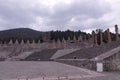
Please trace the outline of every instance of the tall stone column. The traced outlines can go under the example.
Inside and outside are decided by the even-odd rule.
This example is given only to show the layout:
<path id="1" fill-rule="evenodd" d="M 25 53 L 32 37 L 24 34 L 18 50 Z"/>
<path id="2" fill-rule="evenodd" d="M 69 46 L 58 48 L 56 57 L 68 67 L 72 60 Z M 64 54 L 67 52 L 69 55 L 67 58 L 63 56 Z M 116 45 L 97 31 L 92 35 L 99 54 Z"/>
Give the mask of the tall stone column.
<path id="1" fill-rule="evenodd" d="M 90 34 L 88 34 L 88 42 L 92 43 L 92 38 Z"/>
<path id="2" fill-rule="evenodd" d="M 103 41 L 103 36 L 101 30 L 100 33 L 100 44 L 103 45 L 104 44 Z"/>
<path id="3" fill-rule="evenodd" d="M 38 40 L 38 44 L 42 43 L 40 42 L 42 41 Z"/>
<path id="4" fill-rule="evenodd" d="M 61 48 L 61 42 L 59 38 L 57 41 L 57 48 Z"/>
<path id="5" fill-rule="evenodd" d="M 0 40 L 0 44 L 2 44 L 2 40 Z"/>
<path id="6" fill-rule="evenodd" d="M 111 43 L 111 37 L 109 29 L 107 29 L 107 31 L 108 43 Z"/>
<path id="7" fill-rule="evenodd" d="M 24 42 L 24 40 L 21 40 L 20 44 L 22 45 L 26 44 Z"/>
<path id="8" fill-rule="evenodd" d="M 39 39 L 37 45 L 40 50 L 41 47 L 41 41 Z"/>
<path id="9" fill-rule="evenodd" d="M 69 43 L 71 40 L 69 36 L 67 40 Z"/>
<path id="10" fill-rule="evenodd" d="M 49 49 L 51 49 L 51 47 L 50 40 L 46 40 L 48 50 Z"/>
<path id="11" fill-rule="evenodd" d="M 32 42 L 33 45 L 36 44 L 34 39 Z"/>
<path id="12" fill-rule="evenodd" d="M 82 41 L 82 36 L 80 35 L 78 39 L 78 42 Z"/>
<path id="13" fill-rule="evenodd" d="M 33 40 L 31 45 L 33 49 L 37 47 L 36 46 L 35 40 Z"/>
<path id="14" fill-rule="evenodd" d="M 98 46 L 98 42 L 97 44 L 98 41 L 97 40 L 97 34 L 95 34 L 95 46 Z"/>
<path id="15" fill-rule="evenodd" d="M 16 44 L 16 45 L 20 43 L 18 41 L 17 38 L 14 44 Z"/>
<path id="16" fill-rule="evenodd" d="M 52 47 L 53 49 L 56 48 L 56 44 L 55 40 L 52 40 Z"/>
<path id="17" fill-rule="evenodd" d="M 28 50 L 30 50 L 34 47 L 33 46 L 28 39 L 25 43 L 24 47 Z"/>
<path id="18" fill-rule="evenodd" d="M 85 34 L 84 37 L 84 41 L 88 40 L 87 39 Z"/>
<path id="19" fill-rule="evenodd" d="M 95 42 L 95 33 L 96 32 L 92 31 L 92 39 L 93 45 Z"/>
<path id="20" fill-rule="evenodd" d="M 30 42 L 28 39 L 26 43 L 27 44 L 28 44 L 29 46 Z"/>
<path id="21" fill-rule="evenodd" d="M 63 47 L 66 48 L 67 48 L 67 42 L 63 37 L 62 43 L 63 41 Z"/>
<path id="22" fill-rule="evenodd" d="M 5 40 L 3 43 L 3 46 L 6 46 L 7 44 Z"/>
<path id="23" fill-rule="evenodd" d="M 118 25 L 115 25 L 115 29 L 116 35 L 116 41 L 120 40 L 119 39 L 118 29 Z"/>
<path id="24" fill-rule="evenodd" d="M 73 40 L 76 44 L 77 40 L 74 34 Z"/>
<path id="25" fill-rule="evenodd" d="M 93 47 L 98 45 L 97 42 L 97 36 L 93 30 L 92 33 L 92 37 L 91 41 L 93 45 Z"/>
<path id="26" fill-rule="evenodd" d="M 48 49 L 52 48 L 50 46 L 50 42 L 47 41 L 47 45 Z"/>
<path id="27" fill-rule="evenodd" d="M 13 43 L 12 38 L 9 42 L 9 45 L 13 45 Z"/>

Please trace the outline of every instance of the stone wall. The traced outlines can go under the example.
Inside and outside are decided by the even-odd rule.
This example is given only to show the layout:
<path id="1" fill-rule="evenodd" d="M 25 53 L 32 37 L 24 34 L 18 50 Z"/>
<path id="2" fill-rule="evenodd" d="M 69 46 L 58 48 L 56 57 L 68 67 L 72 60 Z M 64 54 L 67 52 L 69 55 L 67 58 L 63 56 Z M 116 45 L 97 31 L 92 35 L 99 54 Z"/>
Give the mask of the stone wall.
<path id="1" fill-rule="evenodd" d="M 95 70 L 96 72 L 96 67 L 97 61 L 91 61 L 88 59 L 78 59 L 74 58 L 76 59 L 56 59 L 55 61 L 66 64 L 79 67 L 83 68 L 92 69 L 90 70 Z M 120 70 L 120 53 L 113 55 L 107 58 L 100 62 L 104 63 L 103 64 L 103 71 L 116 71 Z"/>
<path id="2" fill-rule="evenodd" d="M 79 67 L 93 70 L 96 70 L 96 62 L 91 61 L 86 59 L 57 59 L 54 61 L 58 62 L 70 65 Z"/>
<path id="3" fill-rule="evenodd" d="M 18 56 L 23 53 L 26 52 L 30 51 L 28 52 L 33 51 L 39 51 L 47 48 L 46 43 L 36 44 L 29 44 L 25 43 L 27 44 L 8 44 L 0 45 L 0 58 L 10 58 L 14 56 Z"/>
<path id="4" fill-rule="evenodd" d="M 103 60 L 104 68 L 105 71 L 115 71 L 120 70 L 120 52 L 118 53 L 117 53 Z"/>

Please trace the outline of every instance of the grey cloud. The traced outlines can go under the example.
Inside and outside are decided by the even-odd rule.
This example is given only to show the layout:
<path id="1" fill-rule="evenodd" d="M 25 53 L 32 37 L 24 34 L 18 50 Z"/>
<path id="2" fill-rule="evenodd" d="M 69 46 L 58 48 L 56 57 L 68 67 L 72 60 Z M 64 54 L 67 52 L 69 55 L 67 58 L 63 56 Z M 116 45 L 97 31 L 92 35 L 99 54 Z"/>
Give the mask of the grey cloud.
<path id="1" fill-rule="evenodd" d="M 44 23 L 40 24 L 41 26 L 44 25 L 47 27 L 51 27 L 51 29 L 64 29 L 68 28 L 75 29 L 87 29 L 82 27 L 78 27 L 74 28 L 70 26 L 74 26 L 72 25 L 73 23 L 75 27 L 76 26 L 81 26 L 87 23 L 85 23 L 88 19 L 92 18 L 96 20 L 93 24 L 92 22 L 89 28 L 94 28 L 91 26 L 96 23 L 99 18 L 100 18 L 105 14 L 109 12 L 110 12 L 111 9 L 109 3 L 108 3 L 103 0 L 71 0 L 73 1 L 69 4 L 67 4 L 63 2 L 55 4 L 52 8 L 52 9 L 45 5 L 41 3 L 37 3 L 37 1 L 33 0 L 20 0 L 22 1 L 14 0 L 0 0 L 0 27 L 4 28 L 5 29 L 9 28 L 24 27 L 29 27 L 30 24 L 38 24 L 36 20 L 39 17 L 41 17 L 43 21 L 42 22 Z M 72 22 L 70 21 L 74 18 L 75 19 L 74 22 Z M 106 24 L 104 23 L 100 22 L 102 23 L 100 24 Z M 31 26 L 30 26 L 31 28 L 33 27 Z M 42 26 L 41 29 L 42 31 Z M 41 1 L 42 3 L 42 0 Z"/>
<path id="2" fill-rule="evenodd" d="M 54 6 L 54 14 L 50 16 L 51 21 L 47 23 L 51 24 L 55 24 L 53 25 L 58 26 L 64 24 L 66 26 L 69 21 L 74 17 L 76 17 L 77 20 L 82 21 L 80 20 L 85 20 L 89 18 L 92 18 L 97 19 L 101 17 L 105 14 L 111 10 L 110 7 L 109 3 L 105 2 L 101 4 L 103 5 L 99 4 L 99 1 L 97 0 L 92 1 L 88 0 L 82 0 L 84 1 L 78 0 L 74 1 L 70 4 L 60 3 L 59 3 Z M 78 26 L 78 24 L 75 25 Z"/>
<path id="3" fill-rule="evenodd" d="M 2 18 L 2 19 L 7 20 L 5 21 L 11 24 L 15 24 L 13 23 L 20 24 L 24 24 L 22 25 L 27 24 L 33 22 L 34 18 L 34 17 L 29 10 L 21 8 L 21 7 L 17 5 L 17 2 L 16 4 L 12 4 L 11 2 L 11 4 L 6 2 L 1 3 L 5 5 L 0 5 L 0 13 L 2 14 L 0 14 Z M 7 7 L 6 5 L 7 3 Z"/>

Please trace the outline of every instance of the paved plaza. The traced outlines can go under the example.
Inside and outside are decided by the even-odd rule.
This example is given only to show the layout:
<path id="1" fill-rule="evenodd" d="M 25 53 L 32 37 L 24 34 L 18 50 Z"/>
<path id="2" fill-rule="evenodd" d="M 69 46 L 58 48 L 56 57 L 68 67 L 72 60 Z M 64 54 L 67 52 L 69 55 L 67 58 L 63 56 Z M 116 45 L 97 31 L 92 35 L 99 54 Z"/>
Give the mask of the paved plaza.
<path id="1" fill-rule="evenodd" d="M 51 62 L 53 61 L 47 62 L 36 62 L 30 61 L 26 62 L 24 61 L 22 62 L 18 61 L 14 61 L 10 62 L 6 61 L 7 62 L 0 62 L 0 80 L 27 80 L 28 77 L 28 80 L 118 80 L 120 79 L 119 74 L 120 73 L 114 73 L 114 76 L 113 73 L 108 73 L 110 74 L 103 72 L 105 73 L 99 73 L 86 69 L 84 69 L 68 65 L 56 62 Z"/>

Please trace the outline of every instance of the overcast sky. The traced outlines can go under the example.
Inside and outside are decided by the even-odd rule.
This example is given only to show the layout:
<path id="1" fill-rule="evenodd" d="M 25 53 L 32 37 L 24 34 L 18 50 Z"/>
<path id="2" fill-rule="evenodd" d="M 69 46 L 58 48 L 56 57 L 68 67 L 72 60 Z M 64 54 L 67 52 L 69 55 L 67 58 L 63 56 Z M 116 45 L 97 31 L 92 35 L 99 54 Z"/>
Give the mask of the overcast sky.
<path id="1" fill-rule="evenodd" d="M 120 5 L 120 0 L 0 0 L 0 30 L 10 29 L 17 28 L 30 28 L 41 31 L 60 30 L 65 30 L 69 29 L 74 30 L 80 30 L 90 32 L 98 28 L 104 29 L 110 28 L 111 31 L 114 31 L 114 25 L 116 24 L 120 25 L 120 9 L 119 11 Z"/>

